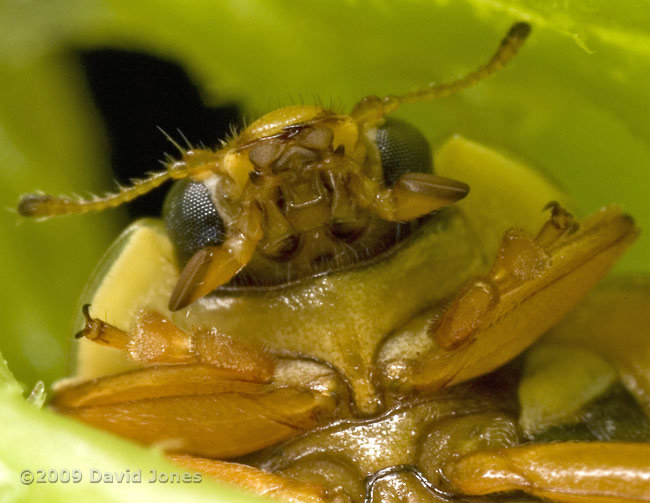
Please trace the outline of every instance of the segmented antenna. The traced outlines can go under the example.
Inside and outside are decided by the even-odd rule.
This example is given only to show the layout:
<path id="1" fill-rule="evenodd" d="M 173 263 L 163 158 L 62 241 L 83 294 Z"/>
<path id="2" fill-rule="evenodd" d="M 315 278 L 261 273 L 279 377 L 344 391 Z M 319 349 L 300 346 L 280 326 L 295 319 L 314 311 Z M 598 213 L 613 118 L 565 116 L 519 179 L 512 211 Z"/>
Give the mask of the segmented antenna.
<path id="1" fill-rule="evenodd" d="M 130 187 L 121 187 L 117 193 L 94 197 L 89 199 L 58 197 L 42 194 L 30 194 L 22 197 L 18 206 L 19 214 L 30 217 L 45 218 L 53 216 L 105 210 L 130 201 L 158 187 L 168 180 L 184 178 L 202 173 L 215 168 L 204 164 L 187 163 L 179 161 L 168 166 L 166 171 L 152 174 L 148 178 L 134 181 Z M 371 120 L 378 120 L 385 114 L 393 111 L 403 104 L 415 103 L 449 95 L 471 86 L 484 79 L 507 64 L 514 56 L 525 41 L 531 30 L 531 26 L 523 21 L 513 25 L 490 60 L 476 70 L 452 82 L 437 85 L 433 84 L 426 88 L 401 95 L 390 95 L 383 98 L 372 96 L 365 98 L 354 107 L 351 116 L 360 123 Z M 183 149 L 172 140 L 179 150 Z"/>
<path id="2" fill-rule="evenodd" d="M 531 30 L 531 26 L 524 22 L 518 22 L 512 26 L 489 61 L 474 71 L 452 82 L 439 84 L 432 84 L 428 87 L 399 95 L 390 95 L 383 98 L 372 96 L 364 99 L 356 105 L 351 115 L 361 121 L 379 118 L 385 114 L 393 112 L 403 104 L 416 103 L 450 95 L 472 86 L 504 67 L 516 54 L 526 40 Z"/>
<path id="3" fill-rule="evenodd" d="M 131 186 L 121 187 L 118 192 L 100 196 L 95 196 L 89 199 L 62 197 L 58 197 L 40 193 L 34 194 L 28 194 L 22 197 L 18 205 L 18 212 L 21 216 L 40 218 L 46 218 L 54 216 L 100 211 L 118 206 L 137 198 L 160 186 L 168 180 L 185 178 L 203 172 L 207 169 L 204 165 L 191 166 L 182 161 L 179 161 L 169 165 L 166 171 L 151 174 L 148 178 L 133 181 Z"/>

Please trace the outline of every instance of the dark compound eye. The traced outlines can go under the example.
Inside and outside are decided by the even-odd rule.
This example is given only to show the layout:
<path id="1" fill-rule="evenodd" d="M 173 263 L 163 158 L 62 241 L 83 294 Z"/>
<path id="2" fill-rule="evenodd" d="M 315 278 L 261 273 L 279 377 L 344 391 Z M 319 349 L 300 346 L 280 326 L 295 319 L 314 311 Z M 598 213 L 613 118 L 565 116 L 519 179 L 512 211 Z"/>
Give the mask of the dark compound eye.
<path id="1" fill-rule="evenodd" d="M 430 146 L 426 139 L 418 129 L 404 121 L 393 119 L 387 119 L 384 125 L 377 129 L 376 144 L 380 153 L 385 182 L 387 186 L 391 186 L 404 174 L 409 172 L 432 173 L 432 160 Z"/>
<path id="2" fill-rule="evenodd" d="M 206 186 L 202 183 L 189 180 L 180 180 L 173 185 L 165 200 L 163 208 L 163 216 L 167 230 L 180 260 L 184 263 L 197 251 L 208 246 L 217 246 L 223 243 L 225 234 L 225 229 L 223 221 L 217 211 Z"/>

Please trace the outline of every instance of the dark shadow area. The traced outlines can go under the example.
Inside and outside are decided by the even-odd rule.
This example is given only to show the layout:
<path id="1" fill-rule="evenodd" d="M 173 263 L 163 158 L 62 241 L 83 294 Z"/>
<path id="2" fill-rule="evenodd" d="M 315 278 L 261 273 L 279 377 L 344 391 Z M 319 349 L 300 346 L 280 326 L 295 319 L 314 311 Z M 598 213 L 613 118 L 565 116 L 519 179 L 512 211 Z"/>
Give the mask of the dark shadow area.
<path id="1" fill-rule="evenodd" d="M 164 131 L 180 144 L 184 145 L 183 135 L 194 145 L 202 143 L 208 147 L 213 147 L 227 135 L 231 124 L 237 125 L 241 123 L 241 116 L 237 107 L 233 105 L 210 109 L 203 104 L 198 90 L 181 67 L 173 63 L 149 55 L 113 49 L 82 51 L 80 57 L 94 101 L 103 117 L 109 141 L 111 166 L 116 180 L 122 184 L 128 184 L 132 178 L 142 178 L 149 172 L 162 170 L 160 162 L 166 153 L 177 157 L 179 153 L 160 130 Z M 158 216 L 168 186 L 139 198 L 128 205 L 129 214 L 133 217 Z"/>

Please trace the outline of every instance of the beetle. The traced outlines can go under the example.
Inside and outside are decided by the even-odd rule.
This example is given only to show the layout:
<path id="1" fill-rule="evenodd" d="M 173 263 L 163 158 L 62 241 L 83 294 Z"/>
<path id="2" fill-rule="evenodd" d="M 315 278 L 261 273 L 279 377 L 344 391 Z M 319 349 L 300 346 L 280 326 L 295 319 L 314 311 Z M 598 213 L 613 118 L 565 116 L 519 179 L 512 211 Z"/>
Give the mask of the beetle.
<path id="1" fill-rule="evenodd" d="M 397 96 L 363 98 L 347 116 L 316 106 L 287 106 L 262 117 L 217 149 L 181 149 L 181 158 L 160 172 L 110 195 L 89 200 L 59 198 L 43 194 L 25 195 L 18 206 L 21 215 L 39 218 L 112 208 L 174 179 L 161 222 L 139 221 L 126 230 L 100 267 L 84 308 L 76 377 L 58 384 L 52 404 L 57 411 L 145 444 L 159 444 L 178 462 L 262 493 L 300 501 L 390 501 L 406 498 L 440 501 L 512 491 L 559 501 L 648 500 L 650 446 L 645 442 L 593 441 L 535 442 L 535 430 L 517 418 L 515 380 L 496 386 L 500 374 L 517 371 L 513 360 L 574 309 L 639 234 L 632 218 L 612 205 L 578 222 L 560 201 L 568 199 L 559 189 L 520 163 L 461 137 L 454 137 L 436 151 L 433 169 L 429 144 L 415 127 L 389 117 L 398 107 L 458 92 L 506 65 L 531 32 L 527 23 L 516 23 L 485 65 L 458 80 Z M 604 325 L 591 309 L 593 327 Z"/>

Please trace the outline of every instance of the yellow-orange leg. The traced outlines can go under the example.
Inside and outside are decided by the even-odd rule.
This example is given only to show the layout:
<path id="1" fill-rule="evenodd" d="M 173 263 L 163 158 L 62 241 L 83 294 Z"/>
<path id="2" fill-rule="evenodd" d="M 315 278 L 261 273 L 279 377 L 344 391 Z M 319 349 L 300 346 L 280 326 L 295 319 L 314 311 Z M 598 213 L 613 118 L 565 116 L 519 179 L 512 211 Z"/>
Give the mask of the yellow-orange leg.
<path id="1" fill-rule="evenodd" d="M 444 468 L 445 476 L 459 493 L 470 495 L 483 495 L 505 491 L 521 490 L 533 495 L 564 503 L 625 503 L 650 501 L 650 444 L 583 442 L 521 446 L 493 451 L 484 451 L 468 455 Z"/>
<path id="2" fill-rule="evenodd" d="M 197 331 L 191 334 L 182 331 L 161 315 L 145 311 L 138 316 L 134 332 L 129 334 L 89 316 L 86 308 L 87 322 L 83 335 L 99 343 L 124 349 L 134 361 L 151 365 L 141 369 L 74 384 L 64 383 L 57 387 L 53 405 L 59 412 L 145 444 L 158 444 L 168 451 L 223 458 L 243 455 L 292 437 L 317 426 L 322 416 L 330 417 L 336 405 L 335 396 L 340 393 L 333 371 L 320 369 L 312 362 L 293 360 L 276 361 L 264 351 L 238 343 L 214 331 Z"/>
<path id="3" fill-rule="evenodd" d="M 235 340 L 213 328 L 209 329 L 196 328 L 191 332 L 183 331 L 171 321 L 155 311 L 143 310 L 136 315 L 132 331 L 128 333 L 89 315 L 89 305 L 84 305 L 83 311 L 86 322 L 84 327 L 76 336 L 84 337 L 96 343 L 123 350 L 130 359 L 143 365 L 162 364 L 188 364 L 203 363 L 231 373 L 233 377 L 256 382 L 268 382 L 272 377 L 275 365 L 274 358 L 261 348 Z"/>
<path id="4" fill-rule="evenodd" d="M 386 387 L 390 389 L 435 389 L 460 382 L 491 371 L 517 355 L 563 318 L 609 269 L 639 233 L 632 219 L 615 207 L 606 208 L 585 219 L 579 226 L 568 213 L 557 205 L 552 205 L 553 215 L 534 239 L 518 229 L 507 230 L 493 266 L 486 276 L 475 279 L 464 287 L 444 310 L 423 315 L 395 336 L 392 346 L 379 356 L 379 364 L 386 379 Z"/>
<path id="5" fill-rule="evenodd" d="M 301 482 L 245 465 L 184 455 L 169 455 L 172 461 L 186 468 L 198 471 L 209 477 L 241 488 L 258 495 L 275 498 L 279 501 L 294 503 L 323 503 L 333 500 L 325 489 L 317 485 Z"/>

